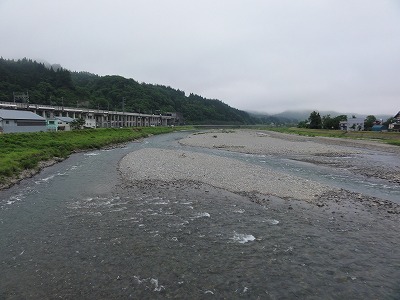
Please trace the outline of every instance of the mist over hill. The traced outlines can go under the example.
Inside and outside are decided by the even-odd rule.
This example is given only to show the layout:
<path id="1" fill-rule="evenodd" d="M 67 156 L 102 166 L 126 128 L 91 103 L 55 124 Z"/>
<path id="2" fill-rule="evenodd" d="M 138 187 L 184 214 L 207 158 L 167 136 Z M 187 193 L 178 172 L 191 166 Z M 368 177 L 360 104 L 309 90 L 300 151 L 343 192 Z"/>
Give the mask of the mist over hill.
<path id="1" fill-rule="evenodd" d="M 51 64 L 44 60 L 36 61 L 30 59 L 14 60 L 7 60 L 0 57 L 0 101 L 13 102 L 13 93 L 29 92 L 29 99 L 31 103 L 80 107 L 109 110 L 114 110 L 152 114 L 162 114 L 168 112 L 178 112 L 182 114 L 186 124 L 264 124 L 277 126 L 286 125 L 295 125 L 299 122 L 308 119 L 312 110 L 294 111 L 289 110 L 278 114 L 271 114 L 255 112 L 246 112 L 232 107 L 217 99 L 208 99 L 192 93 L 186 95 L 184 91 L 168 86 L 154 84 L 140 83 L 136 80 L 116 75 L 101 76 L 87 72 L 72 72 L 64 68 L 59 64 Z M 320 116 L 329 115 L 333 116 L 344 115 L 362 117 L 366 116 L 352 113 L 345 113 L 330 111 L 320 111 Z M 385 120 L 391 116 L 376 116 L 376 118 Z"/>
<path id="2" fill-rule="evenodd" d="M 292 110 L 288 110 L 277 114 L 271 115 L 278 118 L 293 120 L 292 121 L 294 122 L 298 122 L 303 121 L 308 119 L 310 115 L 314 110 L 302 110 L 296 111 Z M 355 116 L 359 118 L 365 118 L 368 116 L 364 114 L 351 113 L 347 112 L 327 111 L 320 111 L 316 110 L 314 111 L 318 111 L 321 116 L 324 116 L 329 115 L 333 117 L 344 115 L 349 116 Z M 393 117 L 393 115 L 374 115 L 373 112 L 370 114 L 373 115 L 378 119 L 381 119 L 386 120 L 389 118 Z"/>
<path id="3" fill-rule="evenodd" d="M 217 99 L 209 99 L 190 93 L 187 97 L 184 91 L 167 86 L 142 83 L 116 75 L 108 76 L 100 76 L 86 72 L 71 72 L 57 64 L 53 65 L 45 62 L 39 62 L 28 59 L 17 60 L 17 61 L 0 58 L 0 101 L 13 101 L 13 93 L 29 92 L 29 99 L 30 103 L 93 108 L 108 110 L 114 110 L 152 114 L 162 114 L 168 112 L 180 112 L 187 124 L 253 124 L 260 122 L 246 112 L 233 108 Z"/>

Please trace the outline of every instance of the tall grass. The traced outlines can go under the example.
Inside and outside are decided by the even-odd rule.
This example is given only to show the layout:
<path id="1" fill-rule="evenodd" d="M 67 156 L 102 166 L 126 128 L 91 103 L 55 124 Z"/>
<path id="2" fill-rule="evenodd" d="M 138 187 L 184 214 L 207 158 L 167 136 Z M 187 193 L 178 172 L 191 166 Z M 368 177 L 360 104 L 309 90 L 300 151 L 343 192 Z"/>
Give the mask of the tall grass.
<path id="1" fill-rule="evenodd" d="M 10 178 L 15 177 L 22 171 L 26 169 L 33 169 L 37 168 L 40 161 L 44 161 L 56 158 L 64 158 L 70 155 L 73 151 L 93 149 L 98 149 L 108 145 L 126 142 L 151 135 L 171 132 L 175 129 L 168 127 L 147 127 L 143 128 L 120 128 L 116 129 L 112 128 L 107 129 L 85 130 L 61 132 L 47 132 L 6 134 L 0 135 L 0 184 L 4 183 Z"/>

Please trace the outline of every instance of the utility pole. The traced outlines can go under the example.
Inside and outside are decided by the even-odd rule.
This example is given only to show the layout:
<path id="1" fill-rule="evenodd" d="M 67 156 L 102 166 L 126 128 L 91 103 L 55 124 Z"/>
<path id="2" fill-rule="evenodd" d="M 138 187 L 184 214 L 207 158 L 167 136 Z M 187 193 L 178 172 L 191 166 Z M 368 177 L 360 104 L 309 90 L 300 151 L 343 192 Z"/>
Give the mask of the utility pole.
<path id="1" fill-rule="evenodd" d="M 123 97 L 122 100 L 122 107 L 123 113 L 122 120 L 123 122 L 121 123 L 123 123 L 122 127 L 125 127 L 125 97 Z"/>

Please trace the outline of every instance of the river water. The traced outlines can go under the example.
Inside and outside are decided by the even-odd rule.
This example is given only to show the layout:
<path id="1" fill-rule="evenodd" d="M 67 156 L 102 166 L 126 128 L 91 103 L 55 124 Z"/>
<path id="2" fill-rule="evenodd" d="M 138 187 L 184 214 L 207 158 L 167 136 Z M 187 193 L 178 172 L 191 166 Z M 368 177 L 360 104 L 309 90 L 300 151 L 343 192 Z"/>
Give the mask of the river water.
<path id="1" fill-rule="evenodd" d="M 298 201 L 290 202 L 271 197 L 264 199 L 265 205 L 256 204 L 244 196 L 217 189 L 200 183 L 178 182 L 169 184 L 156 182 L 130 185 L 121 180 L 117 168 L 119 160 L 128 153 L 146 147 L 181 148 L 177 141 L 188 133 L 178 133 L 156 136 L 116 149 L 79 153 L 0 194 L 0 299 L 45 299 L 176 298 L 197 299 L 220 298 L 281 299 L 301 298 L 314 299 L 400 299 L 400 238 L 398 232 L 398 219 L 374 213 L 354 205 L 344 199 L 337 205 L 319 207 Z M 238 159 L 321 181 L 326 184 L 387 199 L 400 199 L 398 186 L 350 176 L 347 180 L 340 180 L 345 174 L 309 164 L 303 164 L 287 159 L 239 154 L 207 149 L 185 147 L 185 151 L 199 151 Z"/>

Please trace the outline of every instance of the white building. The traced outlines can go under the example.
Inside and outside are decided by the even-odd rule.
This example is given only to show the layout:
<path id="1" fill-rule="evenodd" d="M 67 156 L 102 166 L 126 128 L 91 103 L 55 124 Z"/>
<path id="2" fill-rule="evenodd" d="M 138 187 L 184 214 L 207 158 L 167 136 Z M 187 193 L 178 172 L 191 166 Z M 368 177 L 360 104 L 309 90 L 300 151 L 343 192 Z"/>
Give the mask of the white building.
<path id="1" fill-rule="evenodd" d="M 54 119 L 56 119 L 58 123 L 57 126 L 57 130 L 64 131 L 70 131 L 71 129 L 70 123 L 71 125 L 71 123 L 74 119 L 70 117 L 57 117 Z"/>
<path id="2" fill-rule="evenodd" d="M 346 121 L 341 121 L 339 124 L 339 126 L 341 130 L 354 131 L 363 131 L 364 129 L 364 118 L 348 118 L 348 120 Z"/>
<path id="3" fill-rule="evenodd" d="M 9 133 L 34 132 L 47 131 L 47 124 L 46 119 L 34 113 L 29 111 L 9 110 L 4 109 L 0 109 L 0 133 Z"/>
<path id="4" fill-rule="evenodd" d="M 85 118 L 85 124 L 82 126 L 85 128 L 93 128 L 93 129 L 97 127 L 96 124 L 96 120 L 92 118 Z"/>

